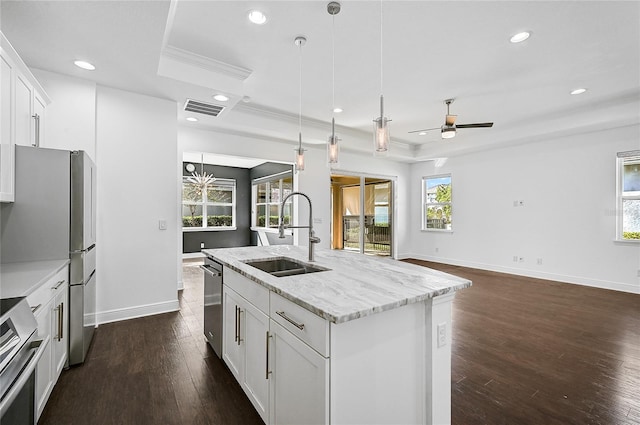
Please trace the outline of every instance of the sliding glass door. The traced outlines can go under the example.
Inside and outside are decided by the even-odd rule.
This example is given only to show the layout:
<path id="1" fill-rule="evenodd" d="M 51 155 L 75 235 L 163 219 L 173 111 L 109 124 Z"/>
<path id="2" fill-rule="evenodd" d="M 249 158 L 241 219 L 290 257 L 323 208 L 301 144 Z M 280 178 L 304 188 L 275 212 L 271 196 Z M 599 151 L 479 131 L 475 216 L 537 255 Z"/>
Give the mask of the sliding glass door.
<path id="1" fill-rule="evenodd" d="M 374 255 L 392 256 L 392 181 L 387 179 L 364 177 L 334 175 L 331 179 L 332 197 L 332 238 L 331 245 L 333 249 L 342 249 Z"/>

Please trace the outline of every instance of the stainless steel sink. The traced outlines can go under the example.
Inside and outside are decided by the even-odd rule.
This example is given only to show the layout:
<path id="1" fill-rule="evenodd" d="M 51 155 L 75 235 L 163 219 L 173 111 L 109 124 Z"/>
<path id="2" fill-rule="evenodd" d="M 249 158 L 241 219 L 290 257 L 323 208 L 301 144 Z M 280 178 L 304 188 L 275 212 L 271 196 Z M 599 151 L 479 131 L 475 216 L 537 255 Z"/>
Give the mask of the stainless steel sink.
<path id="1" fill-rule="evenodd" d="M 294 259 L 283 257 L 277 257 L 279 258 L 274 258 L 262 260 L 250 261 L 244 262 L 247 264 L 277 277 L 281 277 L 304 274 L 331 270 L 320 266 L 306 264 Z"/>

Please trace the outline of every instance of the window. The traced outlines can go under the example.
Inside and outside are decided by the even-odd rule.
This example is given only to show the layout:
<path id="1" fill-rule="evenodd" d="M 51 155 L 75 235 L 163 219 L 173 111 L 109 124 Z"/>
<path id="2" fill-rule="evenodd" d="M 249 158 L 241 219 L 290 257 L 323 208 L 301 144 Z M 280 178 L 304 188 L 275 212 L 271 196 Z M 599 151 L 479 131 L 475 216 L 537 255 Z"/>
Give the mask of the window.
<path id="1" fill-rule="evenodd" d="M 198 230 L 207 229 L 211 230 L 218 229 L 234 229 L 236 224 L 236 219 L 235 215 L 236 207 L 236 181 L 232 179 L 225 179 L 219 178 L 207 185 L 203 186 L 190 182 L 188 176 L 183 177 L 182 202 L 182 211 L 183 229 Z"/>
<path id="2" fill-rule="evenodd" d="M 423 221 L 422 230 L 452 230 L 452 193 L 451 174 L 446 175 L 440 175 L 424 177 L 422 181 L 423 193 Z"/>
<path id="3" fill-rule="evenodd" d="M 290 171 L 284 174 L 271 176 L 255 180 L 253 187 L 253 212 L 252 223 L 253 227 L 268 228 L 276 228 L 279 226 L 280 210 L 282 200 L 293 191 L 293 179 Z M 292 198 L 287 200 L 284 212 L 284 224 L 290 224 L 292 221 Z"/>
<path id="4" fill-rule="evenodd" d="M 618 212 L 617 216 L 618 224 L 617 226 L 618 230 L 617 239 L 619 240 L 640 242 L 640 151 L 618 152 Z"/>

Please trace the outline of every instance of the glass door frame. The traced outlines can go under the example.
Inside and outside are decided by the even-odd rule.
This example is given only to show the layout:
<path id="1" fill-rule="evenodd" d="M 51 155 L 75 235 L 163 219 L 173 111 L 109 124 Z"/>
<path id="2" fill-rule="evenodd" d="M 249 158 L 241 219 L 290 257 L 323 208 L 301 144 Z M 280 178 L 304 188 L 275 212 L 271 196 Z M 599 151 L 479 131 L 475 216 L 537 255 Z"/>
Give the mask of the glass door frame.
<path id="1" fill-rule="evenodd" d="M 334 176 L 341 176 L 359 178 L 360 194 L 359 192 L 361 206 L 360 211 L 359 224 L 360 228 L 359 237 L 360 253 L 364 255 L 365 249 L 365 240 L 366 236 L 365 231 L 365 187 L 367 179 L 372 179 L 388 181 L 391 186 L 391 193 L 389 201 L 391 202 L 391 242 L 389 258 L 396 259 L 396 248 L 397 242 L 396 237 L 397 231 L 397 176 L 363 173 L 335 169 L 331 169 L 330 178 Z M 330 234 L 333 239 L 333 229 L 334 225 L 333 212 L 334 207 L 332 196 L 331 203 L 331 219 Z"/>

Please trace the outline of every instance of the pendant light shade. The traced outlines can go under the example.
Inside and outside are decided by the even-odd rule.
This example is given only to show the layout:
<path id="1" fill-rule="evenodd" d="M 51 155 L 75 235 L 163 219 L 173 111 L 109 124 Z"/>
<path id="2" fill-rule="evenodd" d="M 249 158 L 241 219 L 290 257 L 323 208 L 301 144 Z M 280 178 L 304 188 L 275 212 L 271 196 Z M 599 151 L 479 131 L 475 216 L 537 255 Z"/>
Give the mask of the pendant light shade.
<path id="1" fill-rule="evenodd" d="M 302 48 L 306 43 L 306 38 L 302 36 L 297 36 L 294 40 L 295 45 L 299 47 L 299 123 L 298 146 L 295 150 L 295 167 L 296 171 L 303 171 L 305 167 L 305 160 L 304 155 L 305 149 L 302 148 L 301 120 L 302 114 L 301 115 L 302 100 Z"/>
<path id="2" fill-rule="evenodd" d="M 384 116 L 384 99 L 382 94 L 380 97 L 380 116 L 374 120 L 374 149 L 376 153 L 384 153 L 388 151 L 390 142 L 390 138 L 389 123 L 391 120 Z"/>
<path id="3" fill-rule="evenodd" d="M 335 115 L 336 111 L 335 102 L 335 16 L 340 12 L 341 6 L 339 2 L 330 2 L 327 6 L 327 11 L 332 17 L 332 110 L 334 115 L 332 118 L 331 135 L 329 135 L 327 145 L 327 165 L 330 167 L 334 167 L 338 165 L 340 148 L 339 143 L 339 139 L 335 132 Z"/>
<path id="4" fill-rule="evenodd" d="M 332 119 L 332 134 L 329 136 L 327 144 L 327 161 L 328 165 L 332 166 L 336 166 L 338 163 L 340 147 L 338 143 L 340 139 L 338 137 L 335 133 L 335 119 Z"/>

